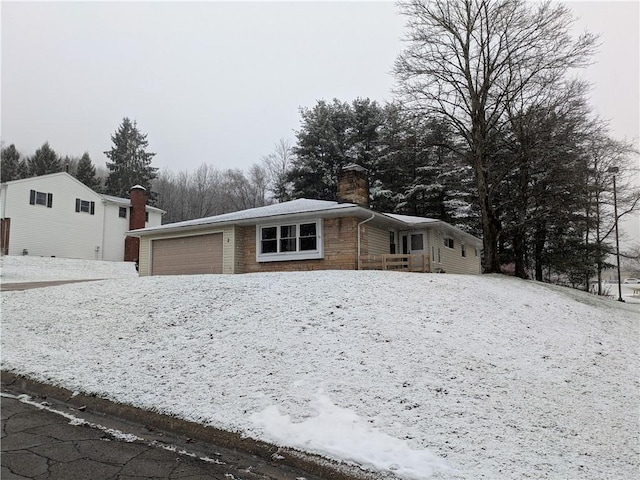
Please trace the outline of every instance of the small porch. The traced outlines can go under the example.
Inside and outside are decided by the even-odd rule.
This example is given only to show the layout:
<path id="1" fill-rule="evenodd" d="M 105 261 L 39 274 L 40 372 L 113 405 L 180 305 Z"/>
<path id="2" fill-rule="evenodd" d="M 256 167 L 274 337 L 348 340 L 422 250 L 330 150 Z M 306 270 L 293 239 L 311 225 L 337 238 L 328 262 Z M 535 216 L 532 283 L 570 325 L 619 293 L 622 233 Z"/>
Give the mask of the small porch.
<path id="1" fill-rule="evenodd" d="M 429 255 L 423 254 L 380 254 L 376 255 L 363 255 L 359 257 L 358 270 L 386 270 L 416 272 L 431 272 L 431 264 Z"/>

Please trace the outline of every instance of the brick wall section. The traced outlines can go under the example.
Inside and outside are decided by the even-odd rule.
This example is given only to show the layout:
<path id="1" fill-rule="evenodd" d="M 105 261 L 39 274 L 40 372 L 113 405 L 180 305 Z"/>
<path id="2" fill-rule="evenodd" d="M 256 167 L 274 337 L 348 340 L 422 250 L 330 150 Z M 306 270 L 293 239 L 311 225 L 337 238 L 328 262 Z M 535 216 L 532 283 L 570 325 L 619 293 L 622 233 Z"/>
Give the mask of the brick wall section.
<path id="1" fill-rule="evenodd" d="M 337 270 L 357 270 L 356 252 L 357 248 L 357 218 L 347 218 L 324 219 L 323 229 L 324 259 L 291 261 L 264 262 L 260 263 L 256 262 L 256 227 L 252 226 L 238 229 L 237 239 L 244 244 L 243 254 L 244 260 L 244 273 L 263 272 L 287 271 L 324 270 L 332 269 Z M 364 241 L 362 247 L 363 254 L 366 253 L 366 235 L 362 235 Z"/>
<path id="2" fill-rule="evenodd" d="M 245 229 L 241 227 L 235 227 L 235 245 L 234 268 L 234 273 L 245 273 L 246 269 L 245 268 Z M 253 241 L 255 245 L 255 237 Z M 255 253 L 255 246 L 254 247 L 254 255 Z M 255 234 L 255 228 L 254 230 L 254 236 Z"/>
<path id="3" fill-rule="evenodd" d="M 145 217 L 147 198 L 146 191 L 142 188 L 133 187 L 130 191 L 131 208 L 129 214 L 129 230 L 133 230 L 140 229 L 145 227 Z M 135 261 L 139 259 L 140 238 L 127 236 L 125 239 L 124 261 Z"/>

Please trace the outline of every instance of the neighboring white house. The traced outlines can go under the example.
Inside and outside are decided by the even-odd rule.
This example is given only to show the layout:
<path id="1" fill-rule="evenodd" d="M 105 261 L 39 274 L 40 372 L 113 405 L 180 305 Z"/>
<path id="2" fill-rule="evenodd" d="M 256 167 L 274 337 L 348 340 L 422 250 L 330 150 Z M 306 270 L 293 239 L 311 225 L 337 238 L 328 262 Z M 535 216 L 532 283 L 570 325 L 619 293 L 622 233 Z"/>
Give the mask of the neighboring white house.
<path id="1" fill-rule="evenodd" d="M 2 219 L 3 253 L 11 255 L 29 255 L 119 261 L 124 259 L 125 232 L 131 229 L 129 222 L 131 203 L 128 199 L 99 194 L 65 172 L 51 174 L 7 182 L 0 185 L 0 215 Z M 146 205 L 146 227 L 160 226 L 164 210 Z"/>

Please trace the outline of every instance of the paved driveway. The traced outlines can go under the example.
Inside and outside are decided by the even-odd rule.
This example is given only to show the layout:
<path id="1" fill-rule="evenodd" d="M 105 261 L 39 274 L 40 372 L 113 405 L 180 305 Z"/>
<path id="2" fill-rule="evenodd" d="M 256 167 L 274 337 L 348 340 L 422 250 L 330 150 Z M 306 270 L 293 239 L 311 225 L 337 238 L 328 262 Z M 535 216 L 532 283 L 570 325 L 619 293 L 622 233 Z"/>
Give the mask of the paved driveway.
<path id="1" fill-rule="evenodd" d="M 138 479 L 189 479 L 244 480 L 273 479 L 292 480 L 304 478 L 310 480 L 317 478 L 286 466 L 271 464 L 257 457 L 174 436 L 138 425 L 74 410 L 63 404 L 43 405 L 14 393 L 3 392 L 1 400 L 2 430 L 1 480 L 25 479 L 74 480 Z M 90 423 L 81 423 L 80 416 Z"/>
<path id="2" fill-rule="evenodd" d="M 33 282 L 3 283 L 0 284 L 0 291 L 18 291 L 36 288 L 41 288 L 50 286 L 54 286 L 72 283 L 79 283 L 93 281 L 98 281 L 94 279 L 90 279 L 88 280 L 57 280 L 53 281 Z"/>

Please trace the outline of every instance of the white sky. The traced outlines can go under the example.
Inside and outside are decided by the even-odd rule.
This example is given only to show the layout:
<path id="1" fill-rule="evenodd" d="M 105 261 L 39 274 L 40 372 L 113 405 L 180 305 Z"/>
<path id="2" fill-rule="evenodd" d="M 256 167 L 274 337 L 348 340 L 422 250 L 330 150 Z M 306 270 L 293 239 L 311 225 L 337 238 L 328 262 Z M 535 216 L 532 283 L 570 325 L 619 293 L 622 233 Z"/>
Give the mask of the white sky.
<path id="1" fill-rule="evenodd" d="M 110 137 L 126 115 L 137 121 L 141 131 L 148 134 L 149 150 L 157 153 L 152 164 L 168 171 L 193 170 L 204 162 L 220 169 L 249 167 L 271 152 L 279 138 L 295 139 L 295 130 L 299 128 L 299 107 L 311 107 L 320 99 L 349 101 L 363 96 L 383 102 L 392 99 L 393 63 L 401 48 L 405 21 L 391 1 L 196 2 L 1 2 L 1 109 L 0 138 L 6 145 L 13 143 L 23 155 L 31 155 L 47 140 L 59 155 L 81 156 L 87 150 L 96 165 L 104 165 L 104 151 L 111 147 Z M 591 100 L 600 117 L 610 120 L 615 137 L 638 141 L 640 120 L 640 2 L 572 2 L 568 3 L 578 16 L 577 31 L 588 30 L 601 35 L 601 49 L 584 76 L 594 84 Z M 631 229 L 640 238 L 639 226 Z"/>
<path id="2" fill-rule="evenodd" d="M 193 169 L 205 162 L 220 168 L 246 168 L 270 152 L 280 137 L 294 139 L 294 132 L 299 126 L 299 106 L 312 107 L 319 98 L 350 101 L 359 96 L 382 101 L 391 99 L 393 62 L 402 47 L 404 23 L 393 2 L 108 2 L 37 2 L 1 2 L 2 49 L 2 109 L 1 140 L 6 144 L 14 143 L 23 154 L 30 155 L 47 140 L 59 154 L 79 156 L 86 150 L 98 166 L 106 160 L 103 152 L 111 147 L 110 137 L 125 115 L 138 121 L 140 129 L 147 133 L 151 151 L 157 152 L 153 165 L 172 170 Z M 571 2 L 571 6 L 582 19 L 579 26 L 602 34 L 602 48 L 587 76 L 595 85 L 592 101 L 602 117 L 610 119 L 617 137 L 637 138 L 639 127 L 639 2 Z"/>

